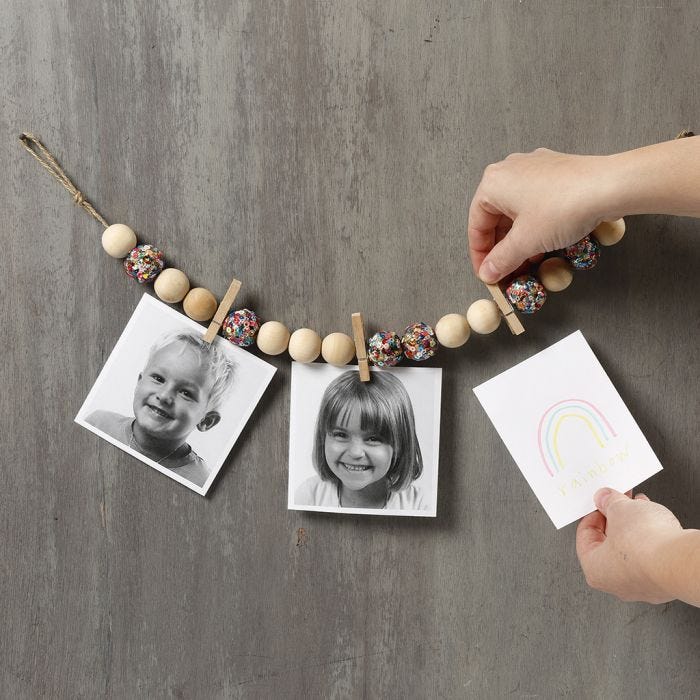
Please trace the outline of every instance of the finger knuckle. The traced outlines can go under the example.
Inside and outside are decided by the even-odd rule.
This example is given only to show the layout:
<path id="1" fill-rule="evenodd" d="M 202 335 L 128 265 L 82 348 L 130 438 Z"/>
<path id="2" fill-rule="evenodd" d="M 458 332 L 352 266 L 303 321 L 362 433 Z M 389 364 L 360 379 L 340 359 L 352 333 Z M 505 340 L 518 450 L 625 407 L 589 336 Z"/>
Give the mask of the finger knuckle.
<path id="1" fill-rule="evenodd" d="M 585 579 L 586 583 L 590 588 L 598 590 L 599 588 L 599 583 L 598 578 L 594 575 L 590 573 L 585 573 Z"/>
<path id="2" fill-rule="evenodd" d="M 586 583 L 590 588 L 597 590 L 603 590 L 604 584 L 602 577 L 600 576 L 600 572 L 594 569 L 589 566 L 589 567 L 583 569 L 583 571 Z"/>
<path id="3" fill-rule="evenodd" d="M 633 501 L 626 501 L 621 499 L 619 500 L 615 500 L 609 503 L 606 510 L 607 517 L 619 515 L 621 511 L 625 509 L 628 503 L 630 503 Z"/>
<path id="4" fill-rule="evenodd" d="M 492 163 L 487 165 L 484 171 L 483 180 L 490 180 L 494 178 L 497 174 L 499 170 L 499 165 L 496 163 Z"/>

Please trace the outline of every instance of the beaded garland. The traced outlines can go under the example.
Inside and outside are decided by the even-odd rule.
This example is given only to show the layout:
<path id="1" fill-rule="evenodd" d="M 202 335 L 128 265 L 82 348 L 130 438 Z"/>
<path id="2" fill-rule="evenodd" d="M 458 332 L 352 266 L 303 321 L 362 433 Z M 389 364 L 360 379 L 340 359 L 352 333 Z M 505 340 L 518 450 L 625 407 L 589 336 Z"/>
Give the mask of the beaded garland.
<path id="1" fill-rule="evenodd" d="M 153 281 L 165 267 L 164 253 L 152 244 L 139 244 L 129 250 L 127 241 L 135 242 L 133 232 L 129 227 L 119 224 L 109 225 L 68 178 L 53 156 L 37 138 L 30 134 L 23 133 L 19 136 L 23 146 L 73 197 L 75 203 L 87 211 L 104 226 L 103 247 L 111 257 L 125 257 L 123 264 L 126 273 L 141 284 Z M 424 323 L 413 323 L 406 328 L 402 337 L 392 331 L 378 331 L 367 341 L 368 361 L 379 367 L 393 367 L 404 358 L 418 362 L 425 361 L 434 355 L 439 344 L 432 326 Z M 591 234 L 560 252 L 573 269 L 585 270 L 593 267 L 599 261 L 600 245 L 594 235 L 600 227 L 602 244 L 612 245 L 621 239 L 625 231 L 624 219 L 611 222 L 604 221 Z M 513 280 L 506 290 L 506 297 L 521 312 L 531 314 L 539 310 L 548 296 L 544 285 L 533 275 L 523 275 Z M 252 347 L 262 323 L 254 311 L 245 308 L 228 314 L 220 329 L 222 336 L 231 342 L 242 347 Z M 290 334 L 284 325 L 277 322 L 269 322 L 263 326 L 276 331 L 278 325 L 284 332 L 273 332 L 274 338 L 263 341 L 261 332 L 258 347 L 268 354 L 278 354 L 287 348 Z M 483 303 L 495 304 L 488 299 L 472 303 L 469 314 L 478 311 L 479 324 L 473 327 L 479 333 L 491 333 L 498 327 L 498 323 L 491 323 L 476 305 Z M 452 330 L 461 325 L 462 338 L 469 336 L 467 319 L 455 314 L 449 314 L 440 320 L 446 329 Z M 204 287 L 191 290 L 182 304 L 186 313 L 200 321 L 207 321 L 214 315 L 213 309 L 206 319 L 188 311 L 187 299 L 197 291 L 214 297 Z M 168 303 L 176 303 L 170 290 L 159 297 Z M 338 332 L 325 337 L 323 345 L 334 336 L 342 336 L 350 345 L 353 341 Z M 305 353 L 303 347 L 296 354 L 315 358 L 318 353 Z M 183 284 L 188 278 L 176 268 L 168 268 L 184 277 Z M 312 332 L 307 334 L 317 344 L 318 336 Z M 557 288 L 562 289 L 569 285 L 559 282 Z M 678 136 L 692 136 L 691 131 Z M 551 268 L 546 259 L 543 264 Z M 542 266 L 542 278 L 546 270 Z M 339 355 L 334 351 L 333 359 Z"/>

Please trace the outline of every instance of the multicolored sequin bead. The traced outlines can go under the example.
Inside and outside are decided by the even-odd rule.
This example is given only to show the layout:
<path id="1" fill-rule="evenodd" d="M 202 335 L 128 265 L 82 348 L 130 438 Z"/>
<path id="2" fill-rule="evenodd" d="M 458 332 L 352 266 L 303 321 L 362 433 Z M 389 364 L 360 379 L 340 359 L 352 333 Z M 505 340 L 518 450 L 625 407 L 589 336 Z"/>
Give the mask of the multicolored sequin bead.
<path id="1" fill-rule="evenodd" d="M 508 300 L 520 311 L 524 313 L 531 314 L 537 312 L 543 305 L 547 298 L 547 294 L 543 285 L 533 275 L 522 275 L 513 280 L 506 289 L 505 294 Z"/>
<path id="2" fill-rule="evenodd" d="M 152 245 L 148 244 L 142 244 L 135 247 L 128 253 L 124 260 L 124 267 L 127 274 L 140 283 L 144 283 L 154 280 L 164 267 L 165 262 L 164 255 L 159 249 Z"/>
<path id="3" fill-rule="evenodd" d="M 251 310 L 246 308 L 234 311 L 228 314 L 222 324 L 222 336 L 234 344 L 243 347 L 247 347 L 253 344 L 257 333 L 260 327 L 260 322 L 256 314 Z"/>
<path id="4" fill-rule="evenodd" d="M 368 347 L 367 356 L 369 361 L 373 364 L 380 367 L 391 367 L 397 365 L 403 358 L 403 348 L 401 339 L 395 332 L 389 331 L 380 331 L 371 336 L 368 341 Z"/>
<path id="5" fill-rule="evenodd" d="M 403 346 L 404 354 L 406 358 L 417 362 L 427 360 L 435 354 L 438 343 L 434 331 L 428 324 L 422 323 L 415 323 L 406 328 L 401 340 Z"/>
<path id="6" fill-rule="evenodd" d="M 564 255 L 571 265 L 576 269 L 584 270 L 594 267 L 598 261 L 600 256 L 600 245 L 594 237 L 588 235 L 578 242 L 564 249 Z"/>

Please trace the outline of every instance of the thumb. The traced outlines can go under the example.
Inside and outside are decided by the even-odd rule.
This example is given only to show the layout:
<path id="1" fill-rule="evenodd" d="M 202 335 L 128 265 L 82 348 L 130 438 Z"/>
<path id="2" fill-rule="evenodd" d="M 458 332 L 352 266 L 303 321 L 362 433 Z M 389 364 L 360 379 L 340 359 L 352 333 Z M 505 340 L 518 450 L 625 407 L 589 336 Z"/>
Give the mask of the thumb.
<path id="1" fill-rule="evenodd" d="M 530 246 L 525 245 L 526 237 L 521 221 L 517 218 L 504 238 L 493 247 L 482 263 L 479 269 L 479 276 L 485 283 L 494 284 L 517 268 L 528 258 L 539 251 L 532 250 Z"/>
<path id="2" fill-rule="evenodd" d="M 613 489 L 609 488 L 601 488 L 594 495 L 594 502 L 597 508 L 606 518 L 610 509 L 614 503 L 629 500 L 628 496 Z"/>

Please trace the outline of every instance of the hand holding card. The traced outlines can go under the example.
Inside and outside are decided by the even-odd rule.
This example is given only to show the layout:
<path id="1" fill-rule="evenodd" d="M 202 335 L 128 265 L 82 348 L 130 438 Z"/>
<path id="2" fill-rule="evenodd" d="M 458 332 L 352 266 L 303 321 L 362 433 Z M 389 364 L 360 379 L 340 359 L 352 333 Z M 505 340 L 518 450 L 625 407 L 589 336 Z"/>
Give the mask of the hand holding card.
<path id="1" fill-rule="evenodd" d="M 629 490 L 662 468 L 648 443 L 581 333 L 577 332 L 474 389 L 475 393 L 528 482 L 557 528 L 562 527 L 595 510 L 593 495 L 597 489 L 607 486 L 622 491 Z"/>

